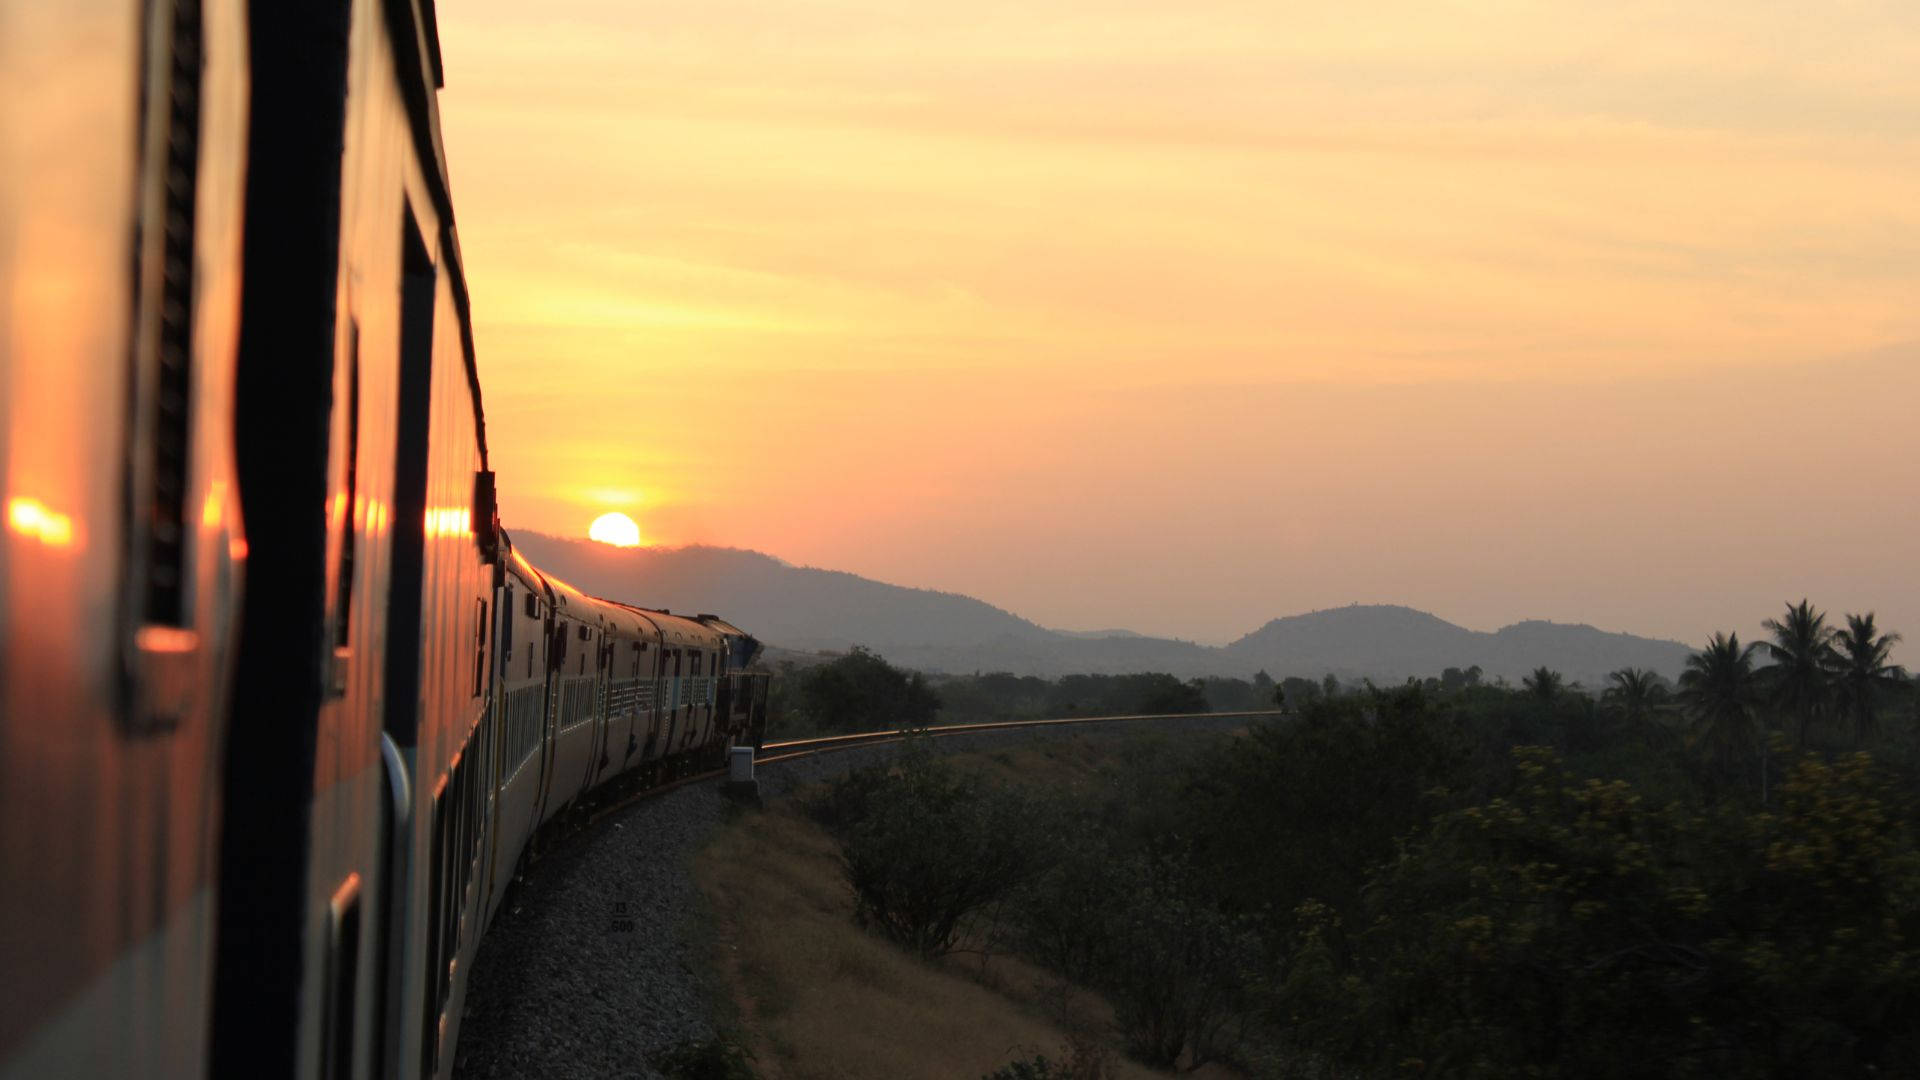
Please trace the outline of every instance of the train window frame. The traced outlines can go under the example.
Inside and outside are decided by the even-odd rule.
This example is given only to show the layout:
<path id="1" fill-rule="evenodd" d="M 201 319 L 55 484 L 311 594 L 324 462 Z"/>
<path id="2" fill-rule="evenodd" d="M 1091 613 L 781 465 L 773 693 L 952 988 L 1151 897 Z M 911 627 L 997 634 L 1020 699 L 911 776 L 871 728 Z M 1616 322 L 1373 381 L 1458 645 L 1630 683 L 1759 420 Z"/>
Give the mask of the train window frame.
<path id="1" fill-rule="evenodd" d="M 192 707 L 192 690 L 201 651 L 197 607 L 195 481 L 195 394 L 199 183 L 203 114 L 205 29 L 200 0 L 178 0 L 141 35 L 136 142 L 138 207 L 130 226 L 131 318 L 126 339 L 128 383 L 123 409 L 130 436 L 122 473 L 128 511 L 125 558 L 119 568 L 127 687 L 116 712 L 127 735 L 162 735 L 178 727 Z"/>
<path id="2" fill-rule="evenodd" d="M 202 129 L 204 29 L 199 0 L 176 0 L 164 30 L 165 56 L 142 72 L 141 170 L 153 183 L 155 196 L 135 219 L 134 334 L 135 422 L 145 454 L 135 462 L 142 565 L 138 591 L 141 625 L 185 630 L 194 626 L 191 529 L 194 371 L 197 268 L 197 203 Z"/>
<path id="3" fill-rule="evenodd" d="M 351 660 L 351 618 L 357 543 L 358 459 L 361 401 L 360 327 L 357 318 L 349 317 L 347 347 L 347 395 L 344 478 L 344 489 L 341 496 L 341 532 L 336 567 L 333 639 L 329 658 L 326 692 L 329 698 L 343 698 L 347 691 L 347 670 Z"/>
<path id="4" fill-rule="evenodd" d="M 505 585 L 503 589 L 502 601 L 498 609 L 501 613 L 501 663 L 511 662 L 514 642 L 513 625 L 515 621 L 514 608 L 514 591 L 511 585 Z"/>
<path id="5" fill-rule="evenodd" d="M 487 599 L 483 596 L 476 598 L 475 646 L 476 650 L 472 698 L 479 698 L 484 690 L 486 662 L 486 649 L 489 625 Z"/>
<path id="6" fill-rule="evenodd" d="M 441 280 L 428 239 L 409 200 L 403 195 L 397 225 L 400 260 L 398 321 L 393 327 L 396 350 L 394 411 L 391 418 L 394 437 L 388 507 L 395 526 L 386 531 L 386 650 L 383 679 L 388 687 L 414 686 L 425 674 L 418 640 L 430 617 L 422 595 L 428 573 L 427 538 L 424 526 L 431 487 L 430 473 L 434 407 L 436 311 Z M 383 727 L 400 745 L 411 745 L 418 737 L 423 709 L 418 695 L 400 692 L 385 697 Z"/>

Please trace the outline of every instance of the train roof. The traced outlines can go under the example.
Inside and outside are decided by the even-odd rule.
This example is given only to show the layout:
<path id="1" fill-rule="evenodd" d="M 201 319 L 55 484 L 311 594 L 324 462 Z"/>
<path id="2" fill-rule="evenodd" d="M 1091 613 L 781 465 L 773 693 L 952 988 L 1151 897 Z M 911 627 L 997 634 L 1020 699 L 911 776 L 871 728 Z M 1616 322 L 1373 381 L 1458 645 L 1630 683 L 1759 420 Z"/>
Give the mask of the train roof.
<path id="1" fill-rule="evenodd" d="M 723 635 L 747 638 L 753 637 L 753 635 L 716 615 L 702 613 L 695 616 L 695 620 L 717 631 Z"/>
<path id="2" fill-rule="evenodd" d="M 663 647 L 687 647 L 718 650 L 724 648 L 724 636 L 718 631 L 697 620 L 661 611 L 643 608 L 633 605 L 619 604 L 652 623 L 660 632 Z"/>
<path id="3" fill-rule="evenodd" d="M 752 635 L 715 615 L 705 614 L 689 617 L 594 596 L 533 566 L 512 543 L 510 535 L 502 529 L 503 542 L 509 557 L 505 560 L 507 572 L 523 579 L 529 587 L 545 587 L 557 611 L 576 620 L 594 622 L 608 629 L 615 629 L 659 643 L 663 646 L 723 650 L 728 638 L 752 640 Z"/>

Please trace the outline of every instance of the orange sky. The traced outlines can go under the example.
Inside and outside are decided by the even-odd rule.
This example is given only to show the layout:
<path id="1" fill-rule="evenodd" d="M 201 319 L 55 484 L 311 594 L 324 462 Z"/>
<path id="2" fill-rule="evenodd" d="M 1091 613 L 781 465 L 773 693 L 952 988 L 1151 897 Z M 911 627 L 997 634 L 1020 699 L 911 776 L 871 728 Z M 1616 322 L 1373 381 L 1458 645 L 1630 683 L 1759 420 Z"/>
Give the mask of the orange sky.
<path id="1" fill-rule="evenodd" d="M 1746 630 L 1802 593 L 1920 634 L 1913 542 L 1920 434 L 1920 7 L 1909 0 L 1610 2 L 1167 3 L 1163 0 L 634 4 L 630 0 L 472 1 L 443 9 L 444 127 L 471 287 L 491 443 L 508 525 L 580 536 L 601 511 L 626 510 L 654 542 L 728 544 L 901 583 L 968 592 L 1044 623 L 1228 639 L 1276 615 L 1356 601 L 1405 602 L 1480 629 L 1537 616 L 1694 640 L 1719 627 Z"/>

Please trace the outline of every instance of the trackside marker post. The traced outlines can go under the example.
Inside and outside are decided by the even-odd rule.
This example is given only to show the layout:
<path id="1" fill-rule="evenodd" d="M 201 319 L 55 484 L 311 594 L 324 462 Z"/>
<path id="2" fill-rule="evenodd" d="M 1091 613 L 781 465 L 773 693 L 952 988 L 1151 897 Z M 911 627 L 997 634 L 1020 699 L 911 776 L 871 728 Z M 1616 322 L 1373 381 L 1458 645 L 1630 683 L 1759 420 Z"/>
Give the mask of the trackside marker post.
<path id="1" fill-rule="evenodd" d="M 755 774 L 755 749 L 751 746 L 735 746 L 729 750 L 729 771 L 725 791 L 728 796 L 738 801 L 758 804 L 759 799 L 758 783 Z"/>

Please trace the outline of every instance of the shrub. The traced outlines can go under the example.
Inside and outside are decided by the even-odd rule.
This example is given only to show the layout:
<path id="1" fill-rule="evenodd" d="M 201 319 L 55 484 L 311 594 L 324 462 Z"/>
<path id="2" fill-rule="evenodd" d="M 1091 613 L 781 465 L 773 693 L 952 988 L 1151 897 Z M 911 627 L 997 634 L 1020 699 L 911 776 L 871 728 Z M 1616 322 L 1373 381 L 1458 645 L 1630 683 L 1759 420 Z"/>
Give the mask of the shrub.
<path id="1" fill-rule="evenodd" d="M 1008 912 L 1018 951 L 1069 982 L 1102 990 L 1115 1009 L 1115 1020 L 1130 1053 L 1151 1066 L 1168 1067 L 1185 1053 L 1195 1067 L 1214 1056 L 1225 1024 L 1243 1012 L 1243 988 L 1258 951 L 1247 919 L 1227 915 L 1198 890 L 1187 861 L 1166 850 L 1122 851 L 1111 832 L 1088 820 L 1067 836 L 1047 844 L 1047 869 L 1017 892 Z"/>
<path id="2" fill-rule="evenodd" d="M 1215 1056 L 1223 1029 L 1240 1009 L 1245 976 L 1256 955 L 1256 939 L 1242 920 L 1225 914 L 1190 889 L 1191 876 L 1183 862 L 1134 860 L 1123 869 L 1127 882 L 1120 903 L 1101 936 L 1094 980 L 1113 1004 L 1116 1021 L 1130 1053 L 1148 1065 L 1167 1069 L 1186 1053 L 1193 1068 Z"/>
<path id="3" fill-rule="evenodd" d="M 1128 881 L 1111 848 L 1091 829 L 1084 829 L 1073 839 L 1060 843 L 1050 854 L 1048 869 L 1020 890 L 1009 909 L 1014 945 L 1021 954 L 1072 984 L 1090 986 L 1100 968 L 1111 924 L 1122 906 Z"/>
<path id="4" fill-rule="evenodd" d="M 1070 1036 L 1060 1059 L 1051 1059 L 1043 1055 L 1016 1060 L 984 1076 L 981 1080 L 1113 1080 L 1112 1054 L 1091 1039 L 1083 1036 Z"/>
<path id="5" fill-rule="evenodd" d="M 1011 791 L 986 786 L 977 776 L 962 772 L 911 742 L 894 770 L 843 779 L 823 801 L 841 821 L 835 831 L 846 878 L 855 895 L 857 920 L 926 958 L 950 952 L 969 918 L 1028 880 L 1040 864 L 1032 837 L 1033 801 Z"/>

